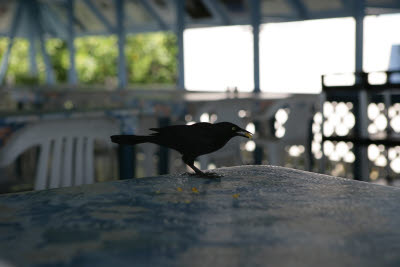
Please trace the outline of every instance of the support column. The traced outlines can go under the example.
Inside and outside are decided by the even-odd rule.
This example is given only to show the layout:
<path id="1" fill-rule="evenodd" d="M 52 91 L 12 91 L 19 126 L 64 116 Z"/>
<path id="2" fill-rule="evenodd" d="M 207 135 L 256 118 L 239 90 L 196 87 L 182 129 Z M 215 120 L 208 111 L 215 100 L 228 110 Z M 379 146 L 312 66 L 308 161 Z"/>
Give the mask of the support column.
<path id="1" fill-rule="evenodd" d="M 356 115 L 356 135 L 363 139 L 368 137 L 368 121 L 367 111 L 369 102 L 368 99 L 368 95 L 366 89 L 363 85 L 365 85 L 365 78 L 363 74 L 356 76 L 356 84 L 361 86 L 358 95 L 358 99 Z M 356 24 L 355 43 L 355 69 L 356 73 L 362 73 L 363 69 L 363 43 L 364 27 L 363 23 L 365 15 L 365 0 L 355 0 L 354 15 Z M 360 180 L 369 180 L 369 168 L 367 150 L 368 146 L 360 146 L 355 148 L 356 160 L 354 164 L 354 178 Z"/>
<path id="2" fill-rule="evenodd" d="M 37 77 L 38 73 L 37 63 L 36 56 L 36 40 L 34 32 L 34 27 L 31 27 L 31 29 L 29 35 L 29 57 L 30 75 L 34 77 Z"/>
<path id="3" fill-rule="evenodd" d="M 126 66 L 125 55 L 125 37 L 124 16 L 124 0 L 116 0 L 117 25 L 117 29 L 116 30 L 118 38 L 118 49 L 119 53 L 118 58 L 118 73 L 119 83 L 118 85 L 119 89 L 123 89 L 127 84 Z"/>
<path id="4" fill-rule="evenodd" d="M 69 60 L 70 66 L 69 64 L 68 79 L 68 83 L 72 85 L 76 85 L 77 83 L 76 65 L 75 62 L 75 50 L 74 41 L 75 37 L 74 24 L 74 8 L 75 0 L 68 0 L 67 4 L 68 18 L 68 40 L 67 40 L 69 52 Z"/>
<path id="5" fill-rule="evenodd" d="M 119 169 L 119 175 L 121 180 L 126 179 L 130 179 L 135 178 L 136 166 L 135 148 L 134 146 L 124 145 L 119 145 L 118 147 Z"/>
<path id="6" fill-rule="evenodd" d="M 119 145 L 118 147 L 119 169 L 119 173 L 120 179 L 130 179 L 136 177 L 136 147 L 128 145 Z M 121 115 L 123 116 L 115 116 L 119 119 L 121 128 L 120 130 L 121 134 L 131 135 L 136 133 L 137 125 L 137 118 L 130 116 Z"/>
<path id="7" fill-rule="evenodd" d="M 364 27 L 363 23 L 365 15 L 365 0 L 356 0 L 355 9 L 355 13 L 356 30 L 355 35 L 356 33 L 355 48 L 355 71 L 358 72 L 362 72 L 363 70 L 363 43 Z"/>
<path id="8" fill-rule="evenodd" d="M 36 32 L 38 36 L 40 44 L 40 47 L 45 66 L 46 76 L 46 84 L 53 85 L 55 84 L 55 78 L 53 69 L 49 55 L 47 53 L 46 49 L 44 33 L 44 29 L 42 23 L 42 14 L 40 9 L 37 0 L 26 1 L 27 5 L 28 3 L 29 10 L 29 19 L 30 23 L 36 27 Z"/>
<path id="9" fill-rule="evenodd" d="M 176 0 L 176 30 L 178 46 L 178 80 L 177 84 L 178 90 L 185 90 L 184 57 L 184 36 L 183 34 L 185 26 L 185 15 L 184 8 L 185 0 Z"/>
<path id="10" fill-rule="evenodd" d="M 16 11 L 15 11 L 10 31 L 8 36 L 9 38 L 9 42 L 6 50 L 2 57 L 0 67 L 0 85 L 2 84 L 6 74 L 8 67 L 9 59 L 14 40 L 17 30 L 23 9 L 23 2 L 19 0 L 18 5 Z"/>
<path id="11" fill-rule="evenodd" d="M 51 62 L 50 57 L 47 53 L 46 46 L 46 42 L 44 37 L 42 36 L 44 35 L 40 35 L 40 46 L 45 66 L 46 76 L 46 84 L 53 85 L 55 84 L 55 78 L 53 68 Z"/>
<path id="12" fill-rule="evenodd" d="M 251 2 L 251 20 L 253 31 L 253 48 L 254 76 L 254 88 L 253 92 L 255 93 L 259 93 L 260 91 L 260 73 L 259 52 L 259 34 L 260 28 L 261 16 L 260 12 L 261 6 L 260 0 L 254 0 L 252 1 Z"/>

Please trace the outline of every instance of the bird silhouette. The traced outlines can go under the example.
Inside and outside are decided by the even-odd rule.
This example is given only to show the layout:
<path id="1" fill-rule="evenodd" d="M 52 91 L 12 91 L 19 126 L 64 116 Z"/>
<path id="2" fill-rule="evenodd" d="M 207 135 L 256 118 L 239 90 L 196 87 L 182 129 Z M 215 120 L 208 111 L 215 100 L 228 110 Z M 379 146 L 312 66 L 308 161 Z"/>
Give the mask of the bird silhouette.
<path id="1" fill-rule="evenodd" d="M 182 161 L 194 170 L 196 174 L 205 176 L 206 174 L 194 166 L 194 160 L 199 156 L 216 151 L 223 147 L 230 139 L 236 136 L 241 136 L 251 139 L 253 135 L 248 131 L 230 122 L 222 122 L 213 124 L 202 122 L 191 125 L 176 125 L 159 128 L 151 128 L 151 130 L 156 132 L 146 136 L 132 135 L 115 135 L 111 136 L 112 142 L 123 145 L 134 145 L 142 143 L 152 143 L 173 149 L 182 154 Z"/>

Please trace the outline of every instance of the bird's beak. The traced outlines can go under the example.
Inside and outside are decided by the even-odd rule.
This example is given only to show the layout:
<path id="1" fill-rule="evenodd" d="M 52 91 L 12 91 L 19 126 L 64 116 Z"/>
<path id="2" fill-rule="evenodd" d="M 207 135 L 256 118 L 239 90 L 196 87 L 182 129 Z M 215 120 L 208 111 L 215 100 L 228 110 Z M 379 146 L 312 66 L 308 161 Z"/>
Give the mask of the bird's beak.
<path id="1" fill-rule="evenodd" d="M 246 130 L 242 129 L 241 129 L 235 133 L 239 136 L 247 137 L 245 138 L 251 139 L 253 138 L 253 134 L 250 132 Z"/>

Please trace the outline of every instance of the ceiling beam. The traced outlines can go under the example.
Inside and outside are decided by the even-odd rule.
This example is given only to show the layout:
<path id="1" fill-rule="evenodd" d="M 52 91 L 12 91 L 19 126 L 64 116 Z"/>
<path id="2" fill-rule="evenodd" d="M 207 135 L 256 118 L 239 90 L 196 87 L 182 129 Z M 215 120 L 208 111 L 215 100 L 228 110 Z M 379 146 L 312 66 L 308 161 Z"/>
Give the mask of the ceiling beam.
<path id="1" fill-rule="evenodd" d="M 43 3 L 42 2 L 41 7 L 48 15 L 48 19 L 51 20 L 54 25 L 56 31 L 55 33 L 56 37 L 64 39 L 67 35 L 67 25 L 63 22 L 62 22 L 60 18 L 54 11 L 51 6 L 50 7 L 47 3 Z"/>
<path id="2" fill-rule="evenodd" d="M 152 17 L 156 20 L 162 30 L 166 30 L 164 31 L 170 30 L 170 28 L 168 25 L 160 15 L 149 2 L 150 1 L 144 0 L 139 0 L 139 1 L 141 4 L 151 16 Z"/>
<path id="3" fill-rule="evenodd" d="M 55 11 L 54 12 L 54 8 L 50 5 L 45 3 L 40 4 L 43 5 L 46 9 L 46 10 L 49 14 L 52 20 L 53 20 L 60 25 L 63 29 L 61 37 L 62 37 L 63 40 L 68 34 L 68 25 L 62 21 Z M 79 27 L 82 31 L 86 31 L 87 29 L 82 23 L 79 19 L 78 20 L 74 14 L 72 18 L 75 25 Z M 69 13 L 68 1 L 63 6 L 65 9 L 67 14 Z M 67 20 L 69 19 L 67 15 Z"/>
<path id="4" fill-rule="evenodd" d="M 221 22 L 221 23 L 225 25 L 229 25 L 231 24 L 231 20 L 228 14 L 224 8 L 220 3 L 220 2 L 213 0 L 202 0 L 202 1 L 204 4 L 211 12 L 213 16 L 218 18 Z"/>
<path id="5" fill-rule="evenodd" d="M 115 31 L 114 27 L 113 26 L 103 14 L 91 0 L 84 0 L 84 2 L 96 17 L 106 28 L 110 33 L 114 33 Z"/>
<path id="6" fill-rule="evenodd" d="M 14 39 L 18 30 L 21 18 L 23 12 L 24 6 L 22 1 L 20 1 L 16 6 L 11 25 L 11 27 L 8 34 L 9 40 L 5 53 L 4 52 L 1 59 L 0 68 L 0 86 L 3 82 L 4 78 L 5 78 L 9 63 L 9 59 L 12 47 L 14 43 Z"/>
<path id="7" fill-rule="evenodd" d="M 286 0 L 289 5 L 296 11 L 297 15 L 300 19 L 308 19 L 310 18 L 309 13 L 306 6 L 305 5 L 301 0 Z"/>
<path id="8" fill-rule="evenodd" d="M 342 0 L 340 1 L 342 5 L 344 10 L 350 13 L 353 13 L 354 5 L 352 2 L 353 1 L 344 0 Z"/>
<path id="9" fill-rule="evenodd" d="M 369 4 L 365 7 L 370 8 L 374 8 L 391 9 L 400 9 L 400 1 L 395 1 L 391 4 L 379 4 L 373 3 L 374 4 Z"/>
<path id="10" fill-rule="evenodd" d="M 42 54 L 43 61 L 44 61 L 46 77 L 46 84 L 53 85 L 56 83 L 56 80 L 53 67 L 51 62 L 51 58 L 46 49 L 45 29 L 44 26 L 43 13 L 40 8 L 39 2 L 36 0 L 27 2 L 29 6 L 29 15 L 30 23 L 35 26 L 35 33 L 37 36 Z"/>

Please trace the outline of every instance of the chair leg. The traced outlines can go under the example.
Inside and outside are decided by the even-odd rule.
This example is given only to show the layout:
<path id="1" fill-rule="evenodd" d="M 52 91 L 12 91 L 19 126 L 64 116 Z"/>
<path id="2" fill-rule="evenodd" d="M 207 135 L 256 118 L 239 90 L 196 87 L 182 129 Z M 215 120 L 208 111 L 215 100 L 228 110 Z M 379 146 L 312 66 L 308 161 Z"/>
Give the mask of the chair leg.
<path id="1" fill-rule="evenodd" d="M 60 187 L 61 183 L 61 176 L 62 174 L 60 170 L 61 170 L 61 159 L 63 142 L 62 138 L 58 138 L 54 140 L 54 144 L 52 156 L 52 163 L 50 175 L 50 179 L 49 188 L 56 188 Z"/>
<path id="2" fill-rule="evenodd" d="M 84 183 L 87 184 L 91 184 L 95 182 L 94 179 L 94 140 L 91 138 L 87 138 L 86 140 L 85 153 L 85 168 Z"/>
<path id="3" fill-rule="evenodd" d="M 41 146 L 41 149 L 37 168 L 34 188 L 36 190 L 40 190 L 45 189 L 47 188 L 47 184 L 48 162 L 50 150 L 50 141 L 45 143 Z"/>

